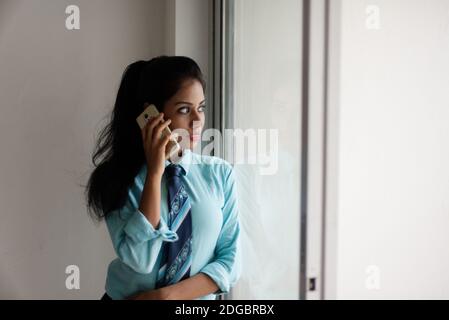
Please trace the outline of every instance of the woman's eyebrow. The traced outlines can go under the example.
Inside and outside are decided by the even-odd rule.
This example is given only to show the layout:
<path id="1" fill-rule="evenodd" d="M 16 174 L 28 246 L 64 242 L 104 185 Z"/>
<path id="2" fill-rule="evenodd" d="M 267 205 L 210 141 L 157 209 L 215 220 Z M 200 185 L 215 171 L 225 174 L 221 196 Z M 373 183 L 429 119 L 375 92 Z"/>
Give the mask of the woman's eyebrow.
<path id="1" fill-rule="evenodd" d="M 192 105 L 192 103 L 184 101 L 179 101 L 174 104 L 176 105 L 181 104 L 185 104 Z M 204 100 L 199 103 L 201 104 L 206 101 Z"/>

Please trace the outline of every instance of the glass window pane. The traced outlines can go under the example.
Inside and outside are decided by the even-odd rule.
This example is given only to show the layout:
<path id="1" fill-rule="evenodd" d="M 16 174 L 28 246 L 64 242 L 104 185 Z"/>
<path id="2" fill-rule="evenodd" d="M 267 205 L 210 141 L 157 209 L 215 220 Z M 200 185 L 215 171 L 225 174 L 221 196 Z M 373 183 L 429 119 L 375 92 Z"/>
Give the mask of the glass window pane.
<path id="1" fill-rule="evenodd" d="M 234 109 L 234 127 L 256 136 L 257 149 L 254 141 L 248 144 L 249 151 L 241 159 L 236 155 L 235 164 L 237 176 L 243 232 L 242 240 L 243 248 L 243 269 L 242 276 L 232 295 L 233 299 L 299 299 L 299 250 L 300 212 L 300 132 L 301 110 L 300 106 L 301 70 L 301 22 L 302 18 L 301 1 L 293 0 L 246 0 L 235 1 L 234 26 Z M 248 159 L 253 159 L 255 164 L 248 163 Z"/>

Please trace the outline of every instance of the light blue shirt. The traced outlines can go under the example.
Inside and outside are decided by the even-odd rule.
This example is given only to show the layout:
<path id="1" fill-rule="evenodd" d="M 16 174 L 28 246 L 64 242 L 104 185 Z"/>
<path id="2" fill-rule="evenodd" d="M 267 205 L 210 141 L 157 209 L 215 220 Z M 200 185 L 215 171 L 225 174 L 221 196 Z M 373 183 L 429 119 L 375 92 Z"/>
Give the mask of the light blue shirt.
<path id="1" fill-rule="evenodd" d="M 218 292 L 198 298 L 206 300 L 216 299 L 216 293 L 227 293 L 237 281 L 241 273 L 240 242 L 240 227 L 236 185 L 233 167 L 226 161 L 218 157 L 199 155 L 186 148 L 181 159 L 176 162 L 182 166 L 186 172 L 182 179 L 191 204 L 192 230 L 192 261 L 190 277 L 201 272 L 212 278 L 219 288 Z M 109 266 L 106 283 L 106 292 L 113 299 L 123 299 L 140 292 L 154 289 L 158 272 L 161 265 L 162 247 L 163 241 L 176 241 L 178 235 L 167 227 L 168 208 L 167 201 L 167 188 L 164 174 L 161 181 L 161 216 L 159 226 L 156 230 L 138 208 L 146 176 L 147 168 L 144 164 L 128 191 L 128 199 L 123 207 L 107 214 L 106 222 L 113 245 L 118 258 L 112 261 Z M 171 163 L 166 160 L 165 166 Z"/>

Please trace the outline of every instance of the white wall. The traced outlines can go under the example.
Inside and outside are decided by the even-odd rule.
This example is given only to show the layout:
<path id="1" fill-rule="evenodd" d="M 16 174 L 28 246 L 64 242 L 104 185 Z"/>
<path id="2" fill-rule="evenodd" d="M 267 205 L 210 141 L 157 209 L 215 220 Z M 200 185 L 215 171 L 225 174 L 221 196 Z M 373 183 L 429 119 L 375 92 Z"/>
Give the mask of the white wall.
<path id="1" fill-rule="evenodd" d="M 209 42 L 212 31 L 212 18 L 210 12 L 213 3 L 209 0 L 166 0 L 167 15 L 166 18 L 166 52 L 171 55 L 186 56 L 190 57 L 197 62 L 207 82 L 211 83 L 210 74 L 211 70 L 209 67 L 210 62 L 209 58 L 212 48 Z M 206 114 L 206 118 L 205 129 L 212 127 L 212 103 L 205 102 L 209 105 Z M 212 100 L 211 93 L 211 85 L 207 85 L 206 100 Z"/>
<path id="2" fill-rule="evenodd" d="M 170 0 L 168 1 L 174 3 L 174 13 L 175 17 L 174 22 L 171 26 L 174 27 L 175 35 L 173 39 L 174 43 L 173 54 L 189 56 L 197 62 L 205 75 L 207 75 L 208 67 L 208 36 L 210 31 L 209 20 L 209 6 L 212 6 L 212 2 L 208 0 Z"/>
<path id="3" fill-rule="evenodd" d="M 164 0 L 104 0 L 50 1 L 1 0 L 0 6 L 0 97 L 2 114 L 0 118 L 0 146 L 2 153 L 0 160 L 0 298 L 7 299 L 34 298 L 96 299 L 103 295 L 106 269 L 114 254 L 105 226 L 96 227 L 87 216 L 81 184 L 86 184 L 90 171 L 90 159 L 93 149 L 95 135 L 103 124 L 102 120 L 112 108 L 123 70 L 132 61 L 164 53 L 166 44 L 164 15 L 166 9 Z M 79 5 L 81 15 L 81 30 L 69 31 L 65 28 L 65 7 L 71 4 Z M 73 264 L 80 267 L 80 290 L 67 290 L 65 286 L 65 267 Z"/>
<path id="4" fill-rule="evenodd" d="M 332 36 L 341 38 L 332 40 L 331 54 L 338 58 L 331 66 L 331 72 L 338 72 L 338 79 L 330 84 L 332 93 L 339 86 L 338 95 L 330 95 L 331 108 L 338 108 L 338 113 L 332 121 L 338 121 L 337 130 L 330 133 L 338 136 L 338 151 L 332 160 L 337 166 L 337 193 L 332 194 L 337 201 L 335 216 L 330 217 L 329 234 L 337 234 L 328 242 L 335 242 L 336 259 L 330 259 L 327 268 L 335 268 L 334 276 L 326 278 L 332 291 L 327 291 L 327 298 L 412 298 L 424 298 L 449 299 L 449 252 L 447 248 L 449 220 L 449 94 L 449 2 L 445 0 L 399 0 L 377 1 L 342 0 L 339 30 L 332 29 Z M 373 26 L 373 11 L 366 12 L 368 5 L 377 5 L 380 21 L 379 29 L 371 29 L 366 26 Z"/>

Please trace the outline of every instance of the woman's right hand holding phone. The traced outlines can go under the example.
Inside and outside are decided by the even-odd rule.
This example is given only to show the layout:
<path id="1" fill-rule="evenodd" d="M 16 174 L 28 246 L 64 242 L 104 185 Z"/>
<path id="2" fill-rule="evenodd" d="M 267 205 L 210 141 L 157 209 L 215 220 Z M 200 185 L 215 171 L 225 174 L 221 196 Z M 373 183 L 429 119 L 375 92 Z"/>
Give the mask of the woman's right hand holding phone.
<path id="1" fill-rule="evenodd" d="M 170 119 L 164 121 L 163 118 L 164 114 L 160 113 L 158 116 L 150 118 L 142 130 L 143 147 L 147 164 L 147 176 L 159 179 L 162 177 L 165 167 L 165 163 L 166 155 L 165 150 L 170 139 L 170 135 L 162 135 L 163 130 L 171 123 Z"/>
<path id="2" fill-rule="evenodd" d="M 143 146 L 148 170 L 140 202 L 139 209 L 152 225 L 156 229 L 158 229 L 160 220 L 161 179 L 165 168 L 165 149 L 170 139 L 169 135 L 162 135 L 162 131 L 171 123 L 171 120 L 163 121 L 163 113 L 160 113 L 158 116 L 151 118 L 142 129 L 142 134 Z"/>

